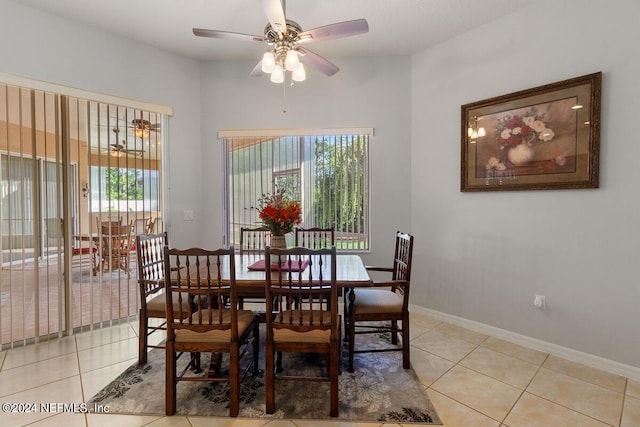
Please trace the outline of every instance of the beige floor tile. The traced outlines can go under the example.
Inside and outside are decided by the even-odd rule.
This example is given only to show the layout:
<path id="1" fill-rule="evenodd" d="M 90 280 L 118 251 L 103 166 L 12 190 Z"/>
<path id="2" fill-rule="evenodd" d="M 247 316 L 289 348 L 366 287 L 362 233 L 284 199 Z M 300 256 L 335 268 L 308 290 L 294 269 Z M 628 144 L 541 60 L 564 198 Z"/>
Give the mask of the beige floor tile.
<path id="1" fill-rule="evenodd" d="M 58 427 L 62 426 L 67 427 L 87 427 L 86 415 L 82 414 L 63 413 L 61 414 L 55 415 L 36 422 L 28 426 L 37 427 Z"/>
<path id="2" fill-rule="evenodd" d="M 419 313 L 410 310 L 410 325 L 411 327 L 415 326 L 419 326 L 426 329 L 432 329 L 439 325 L 442 321 L 425 314 Z"/>
<path id="3" fill-rule="evenodd" d="M 488 338 L 488 336 L 459 326 L 448 323 L 442 322 L 434 328 L 434 330 L 474 344 L 479 345 Z"/>
<path id="4" fill-rule="evenodd" d="M 183 416 L 171 416 L 169 417 L 162 417 L 157 420 L 145 425 L 145 427 L 192 427 L 187 417 Z"/>
<path id="5" fill-rule="evenodd" d="M 569 409 L 533 395 L 526 393 L 518 400 L 515 406 L 504 421 L 504 426 L 513 427 L 565 427 L 569 426 L 582 427 L 607 427 L 607 425 L 601 422 Z"/>
<path id="6" fill-rule="evenodd" d="M 364 423 L 340 421 L 322 420 L 311 420 L 307 421 L 295 420 L 295 425 L 298 427 L 376 427 L 380 426 L 389 427 L 402 427 L 398 424 L 380 423 Z M 244 424 L 241 425 L 244 427 Z"/>
<path id="7" fill-rule="evenodd" d="M 81 378 L 84 400 L 84 401 L 88 401 L 101 390 L 110 383 L 130 366 L 134 363 L 137 363 L 137 359 L 135 362 L 130 360 L 118 363 L 87 372 L 81 374 Z"/>
<path id="8" fill-rule="evenodd" d="M 431 386 L 431 389 L 435 390 L 496 420 L 502 420 L 507 414 L 522 392 L 516 388 L 484 375 L 458 365 L 453 368 Z"/>
<path id="9" fill-rule="evenodd" d="M 46 360 L 1 371 L 0 374 L 0 396 L 4 396 L 19 392 L 63 379 L 79 375 L 77 356 L 75 353 L 69 354 Z"/>
<path id="10" fill-rule="evenodd" d="M 411 366 L 423 385 L 429 386 L 454 366 L 455 364 L 450 361 L 417 348 L 411 348 Z"/>
<path id="11" fill-rule="evenodd" d="M 627 380 L 627 385 L 626 394 L 636 398 L 640 398 L 640 381 L 631 380 Z"/>
<path id="12" fill-rule="evenodd" d="M 490 337 L 482 343 L 482 346 L 519 359 L 535 364 L 539 366 L 544 362 L 548 355 L 548 353 L 535 350 L 516 344 L 493 337 Z"/>
<path id="13" fill-rule="evenodd" d="M 411 324 L 410 329 L 410 341 L 412 341 L 430 330 L 430 329 L 422 327 L 418 325 Z"/>
<path id="14" fill-rule="evenodd" d="M 231 419 L 229 418 L 200 417 L 187 417 L 193 427 L 261 427 L 267 424 L 269 420 L 257 420 L 242 418 Z"/>
<path id="15" fill-rule="evenodd" d="M 51 417 L 57 413 L 51 408 L 58 408 L 54 405 L 48 410 L 40 404 L 55 403 L 60 403 L 67 404 L 74 403 L 79 405 L 83 403 L 79 376 L 75 376 L 57 381 L 38 387 L 3 397 L 1 402 L 22 403 L 33 403 L 37 404 L 35 412 L 15 414 L 0 413 L 0 425 L 4 427 L 7 426 L 21 426 Z M 0 384 L 6 384 L 0 380 Z"/>
<path id="16" fill-rule="evenodd" d="M 443 423 L 444 427 L 498 427 L 500 423 L 484 415 L 429 388 L 427 393 Z"/>
<path id="17" fill-rule="evenodd" d="M 413 346 L 451 361 L 457 363 L 478 346 L 469 342 L 432 330 L 422 335 L 411 342 Z"/>
<path id="18" fill-rule="evenodd" d="M 272 427 L 296 427 L 295 423 L 291 421 L 287 420 L 273 420 L 266 424 L 265 425 L 265 426 Z"/>
<path id="19" fill-rule="evenodd" d="M 33 363 L 76 352 L 76 343 L 74 337 L 64 337 L 59 340 L 46 341 L 27 346 L 14 348 L 6 352 L 7 353 L 5 361 L 2 367 L 3 370 Z"/>
<path id="20" fill-rule="evenodd" d="M 75 335 L 78 348 L 78 350 L 83 350 L 104 345 L 106 343 L 110 343 L 122 340 L 125 340 L 136 337 L 136 334 L 128 322 L 126 323 L 105 328 L 82 332 Z"/>
<path id="21" fill-rule="evenodd" d="M 640 426 L 640 399 L 634 398 L 626 395 L 623 411 L 622 418 L 621 427 L 635 427 Z"/>
<path id="22" fill-rule="evenodd" d="M 98 347 L 94 347 L 84 350 L 78 352 L 78 357 L 80 365 L 80 371 L 84 373 L 128 360 L 132 361 L 137 360 L 138 354 L 138 341 L 136 337 L 122 341 L 118 341 Z"/>
<path id="23" fill-rule="evenodd" d="M 135 427 L 146 426 L 155 421 L 164 417 L 152 416 L 130 415 L 106 414 L 87 414 L 87 426 L 90 427 Z"/>
<path id="24" fill-rule="evenodd" d="M 542 367 L 526 390 L 531 393 L 554 402 L 578 412 L 612 425 L 618 425 L 622 409 L 623 394 L 614 392 L 608 389 Z"/>
<path id="25" fill-rule="evenodd" d="M 478 347 L 460 362 L 461 365 L 523 390 L 527 386 L 539 368 L 537 365 L 509 356 L 484 347 Z"/>
<path id="26" fill-rule="evenodd" d="M 619 393 L 624 393 L 626 384 L 626 378 L 578 363 L 574 362 L 555 356 L 551 355 L 545 362 L 543 366 L 548 369 L 565 374 L 572 377 L 598 385 Z"/>

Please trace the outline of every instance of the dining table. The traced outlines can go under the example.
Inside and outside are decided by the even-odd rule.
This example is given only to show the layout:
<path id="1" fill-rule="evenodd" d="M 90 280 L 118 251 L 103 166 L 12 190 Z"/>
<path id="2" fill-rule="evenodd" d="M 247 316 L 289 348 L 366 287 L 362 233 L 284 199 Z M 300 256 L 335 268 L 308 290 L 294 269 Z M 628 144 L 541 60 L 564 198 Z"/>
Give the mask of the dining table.
<path id="1" fill-rule="evenodd" d="M 234 260 L 237 296 L 243 298 L 265 298 L 265 282 L 266 274 L 264 268 L 256 267 L 256 264 L 264 264 L 265 257 L 263 253 L 234 253 Z M 347 253 L 345 254 L 337 254 L 336 261 L 336 284 L 340 296 L 348 289 L 359 287 L 372 287 L 372 281 L 360 256 L 353 254 Z M 319 277 L 322 269 L 322 277 L 330 277 L 330 263 L 313 262 L 300 272 L 303 280 L 308 279 L 310 274 L 313 279 Z M 214 377 L 218 375 L 221 361 L 221 354 L 214 353 L 211 358 L 208 376 Z M 229 258 L 224 256 L 219 267 L 222 280 L 228 280 L 230 271 Z M 171 275 L 175 278 L 178 272 L 173 268 Z M 264 317 L 266 313 L 261 313 L 261 323 L 265 322 Z M 196 275 L 196 271 L 192 271 L 188 274 Z M 198 361 L 197 370 L 200 370 Z"/>
<path id="2" fill-rule="evenodd" d="M 265 259 L 264 253 L 245 253 L 234 255 L 237 296 L 245 298 L 265 298 L 265 269 L 254 266 Z M 373 284 L 360 256 L 348 253 L 346 254 L 338 254 L 336 258 L 336 285 L 341 292 L 344 288 L 369 287 Z M 313 263 L 301 272 L 303 280 L 308 278 L 310 274 L 314 277 L 320 277 L 320 268 L 324 277 L 329 277 L 330 263 L 311 262 Z M 221 277 L 226 280 L 229 276 L 229 259 L 225 257 L 221 265 Z"/>

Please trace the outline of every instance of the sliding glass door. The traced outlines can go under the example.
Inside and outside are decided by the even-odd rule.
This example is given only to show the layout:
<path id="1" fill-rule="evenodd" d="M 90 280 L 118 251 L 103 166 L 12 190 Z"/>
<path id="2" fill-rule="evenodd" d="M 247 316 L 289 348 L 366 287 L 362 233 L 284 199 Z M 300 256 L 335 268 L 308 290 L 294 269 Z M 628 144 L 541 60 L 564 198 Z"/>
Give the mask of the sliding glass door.
<path id="1" fill-rule="evenodd" d="M 58 336 L 76 329 L 91 328 L 134 316 L 138 313 L 139 299 L 135 264 L 130 266 L 130 275 L 103 267 L 99 225 L 101 221 L 114 218 L 135 227 L 133 235 L 149 231 L 148 224 L 154 224 L 153 231 L 162 231 L 162 123 L 165 117 L 157 112 L 109 102 L 98 102 L 46 91 L 0 83 L 0 250 L 2 265 L 0 273 L 0 345 L 4 347 L 31 342 L 45 337 Z"/>

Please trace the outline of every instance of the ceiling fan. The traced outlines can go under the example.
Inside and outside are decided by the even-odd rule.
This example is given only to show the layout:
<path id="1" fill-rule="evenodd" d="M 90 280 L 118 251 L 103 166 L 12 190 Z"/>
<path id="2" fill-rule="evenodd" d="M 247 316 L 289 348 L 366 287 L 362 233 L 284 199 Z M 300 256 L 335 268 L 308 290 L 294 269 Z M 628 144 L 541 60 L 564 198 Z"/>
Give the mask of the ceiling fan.
<path id="1" fill-rule="evenodd" d="M 263 0 L 263 7 L 269 22 L 265 28 L 262 36 L 215 30 L 192 28 L 195 36 L 226 39 L 265 42 L 270 48 L 249 75 L 256 76 L 271 74 L 270 80 L 275 83 L 283 83 L 286 71 L 291 72 L 292 81 L 305 81 L 306 75 L 303 64 L 313 67 L 328 76 L 334 75 L 339 69 L 336 65 L 319 55 L 300 45 L 315 42 L 352 36 L 368 32 L 369 28 L 366 19 L 359 19 L 340 22 L 304 31 L 300 25 L 293 21 L 286 18 L 285 14 L 286 0 Z"/>
<path id="2" fill-rule="evenodd" d="M 117 143 L 110 144 L 110 148 L 103 150 L 103 152 L 107 152 L 113 157 L 122 157 L 126 155 L 138 156 L 142 157 L 145 151 L 137 149 L 131 149 L 127 148 L 125 140 L 122 140 L 122 144 L 115 142 Z M 120 130 L 117 126 L 113 131 L 115 135 L 116 141 L 119 135 Z"/>
<path id="3" fill-rule="evenodd" d="M 152 131 L 156 132 L 160 130 L 160 123 L 152 124 L 149 120 L 143 119 L 133 119 L 131 122 L 133 126 L 134 136 L 141 138 L 148 137 L 151 130 Z"/>

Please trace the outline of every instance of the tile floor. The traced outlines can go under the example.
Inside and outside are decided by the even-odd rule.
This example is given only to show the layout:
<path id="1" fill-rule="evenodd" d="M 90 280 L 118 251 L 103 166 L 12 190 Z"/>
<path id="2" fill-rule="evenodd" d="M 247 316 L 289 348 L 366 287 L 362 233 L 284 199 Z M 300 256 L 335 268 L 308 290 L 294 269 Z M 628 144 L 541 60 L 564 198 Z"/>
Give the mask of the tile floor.
<path id="1" fill-rule="evenodd" d="M 412 315 L 412 365 L 425 387 L 446 427 L 469 427 L 576 426 L 585 427 L 608 426 L 625 427 L 640 426 L 640 381 L 635 381 L 484 335 L 421 315 Z M 31 402 L 51 402 L 80 403 L 85 402 L 137 359 L 137 326 L 136 322 L 79 334 L 56 341 L 0 352 L 0 402 L 26 403 Z M 38 426 L 183 426 L 312 427 L 330 425 L 338 427 L 378 426 L 374 423 L 339 423 L 284 420 L 274 421 L 220 418 L 136 416 L 94 414 L 46 413 L 12 414 L 0 413 L 0 425 L 4 427 L 29 425 Z"/>

